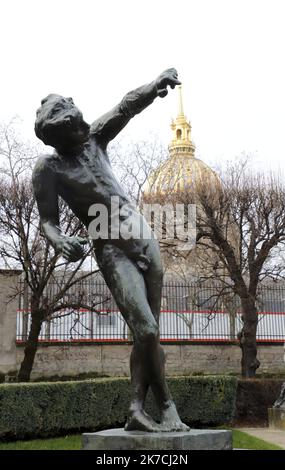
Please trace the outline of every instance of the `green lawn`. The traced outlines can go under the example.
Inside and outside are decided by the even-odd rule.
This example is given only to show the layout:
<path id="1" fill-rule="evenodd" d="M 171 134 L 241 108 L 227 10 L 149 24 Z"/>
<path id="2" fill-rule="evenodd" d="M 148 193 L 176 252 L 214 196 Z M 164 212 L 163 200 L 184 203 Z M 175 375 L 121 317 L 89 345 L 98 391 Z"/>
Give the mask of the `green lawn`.
<path id="1" fill-rule="evenodd" d="M 240 449 L 261 450 L 283 450 L 280 446 L 269 443 L 263 440 L 250 435 L 244 432 L 237 430 L 233 430 L 233 447 L 236 448 Z"/>
<path id="2" fill-rule="evenodd" d="M 4 443 L 0 441 L 0 451 L 3 450 L 81 450 L 81 435 L 70 435 L 64 437 L 44 439 L 40 439 L 24 441 L 17 441 Z"/>
<path id="3" fill-rule="evenodd" d="M 41 439 L 25 441 L 18 441 L 6 443 L 0 443 L 0 450 L 81 450 L 81 435 L 70 435 L 64 437 L 45 439 Z M 279 446 L 268 443 L 260 439 L 251 436 L 243 432 L 237 430 L 233 430 L 233 447 L 241 449 L 262 450 L 282 450 Z"/>

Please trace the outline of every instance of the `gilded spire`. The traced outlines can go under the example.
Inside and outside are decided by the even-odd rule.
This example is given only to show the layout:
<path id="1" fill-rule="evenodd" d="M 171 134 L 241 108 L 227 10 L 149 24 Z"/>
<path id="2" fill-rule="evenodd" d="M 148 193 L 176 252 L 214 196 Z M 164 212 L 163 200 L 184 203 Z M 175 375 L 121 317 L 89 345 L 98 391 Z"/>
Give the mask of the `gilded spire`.
<path id="1" fill-rule="evenodd" d="M 194 157 L 195 150 L 195 146 L 191 139 L 191 125 L 184 114 L 182 91 L 181 84 L 178 88 L 178 114 L 175 120 L 172 120 L 171 127 L 173 133 L 173 137 L 171 142 L 169 148 L 170 155 L 182 154 L 189 155 Z"/>
<path id="2" fill-rule="evenodd" d="M 205 183 L 205 181 L 209 182 L 209 188 L 215 187 L 220 188 L 220 183 L 218 178 L 214 171 L 200 160 L 195 157 L 195 146 L 191 139 L 191 125 L 184 114 L 182 94 L 182 88 L 178 86 L 178 116 L 172 121 L 171 128 L 173 133 L 173 137 L 169 147 L 169 158 L 156 169 L 152 171 L 144 187 L 143 194 L 143 202 L 159 202 L 161 194 L 169 197 L 176 194 L 183 194 L 188 191 L 195 189 L 200 182 Z M 173 202 L 177 201 L 174 196 Z"/>
<path id="3" fill-rule="evenodd" d="M 179 96 L 179 101 L 178 116 L 184 116 L 183 102 L 182 93 L 182 86 L 181 84 L 178 88 Z"/>

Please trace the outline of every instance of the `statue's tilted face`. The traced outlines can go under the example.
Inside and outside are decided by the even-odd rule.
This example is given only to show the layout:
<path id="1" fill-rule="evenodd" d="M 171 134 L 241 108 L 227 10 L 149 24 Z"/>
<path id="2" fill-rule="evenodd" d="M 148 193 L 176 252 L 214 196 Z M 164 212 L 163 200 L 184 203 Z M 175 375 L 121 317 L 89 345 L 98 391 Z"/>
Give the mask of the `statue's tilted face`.
<path id="1" fill-rule="evenodd" d="M 46 145 L 50 145 L 60 150 L 68 150 L 85 142 L 88 140 L 90 127 L 84 120 L 81 112 L 74 104 L 72 98 L 65 98 L 59 95 L 52 94 L 47 96 L 41 103 L 41 107 L 37 110 L 37 116 L 35 124 L 35 133 Z"/>

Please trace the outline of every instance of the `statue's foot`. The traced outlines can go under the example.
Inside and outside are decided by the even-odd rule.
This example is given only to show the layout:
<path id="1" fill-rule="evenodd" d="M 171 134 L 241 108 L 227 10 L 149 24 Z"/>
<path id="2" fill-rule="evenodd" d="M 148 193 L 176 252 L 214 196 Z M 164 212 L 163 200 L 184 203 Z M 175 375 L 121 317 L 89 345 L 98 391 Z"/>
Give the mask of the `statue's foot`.
<path id="1" fill-rule="evenodd" d="M 167 432 L 176 431 L 190 431 L 190 429 L 187 425 L 182 422 L 179 416 L 175 405 L 173 401 L 171 401 L 169 405 L 169 407 L 162 411 L 161 417 L 160 428 L 161 426 L 161 431 Z"/>
<path id="2" fill-rule="evenodd" d="M 136 430 L 150 432 L 158 432 L 162 430 L 159 424 L 154 421 L 144 410 L 136 410 L 131 412 L 126 423 L 125 427 L 125 431 L 132 431 Z"/>

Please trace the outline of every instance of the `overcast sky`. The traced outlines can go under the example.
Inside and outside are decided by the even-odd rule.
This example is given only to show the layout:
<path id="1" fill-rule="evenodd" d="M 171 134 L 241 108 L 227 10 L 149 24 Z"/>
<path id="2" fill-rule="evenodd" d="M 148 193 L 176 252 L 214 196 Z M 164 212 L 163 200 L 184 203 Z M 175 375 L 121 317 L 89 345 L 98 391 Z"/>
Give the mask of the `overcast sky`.
<path id="1" fill-rule="evenodd" d="M 35 139 L 33 132 L 34 115 L 41 99 L 50 93 L 57 93 L 72 97 L 83 112 L 86 120 L 90 122 L 116 104 L 126 92 L 152 80 L 165 68 L 176 67 L 183 85 L 185 112 L 190 119 L 198 156 L 208 163 L 214 165 L 225 159 L 233 159 L 243 152 L 252 154 L 257 165 L 280 169 L 284 166 L 285 144 L 284 134 L 285 82 L 284 50 L 285 42 L 285 4 L 284 0 L 152 0 L 76 0 L 0 0 L 1 83 L 0 92 L 0 120 L 7 120 L 17 113 L 23 120 L 24 133 L 31 139 Z M 123 133 L 134 138 L 145 138 L 151 132 L 157 133 L 166 144 L 172 135 L 169 126 L 171 117 L 175 117 L 177 108 L 177 94 L 171 90 L 167 98 L 159 99 L 127 126 Z"/>

